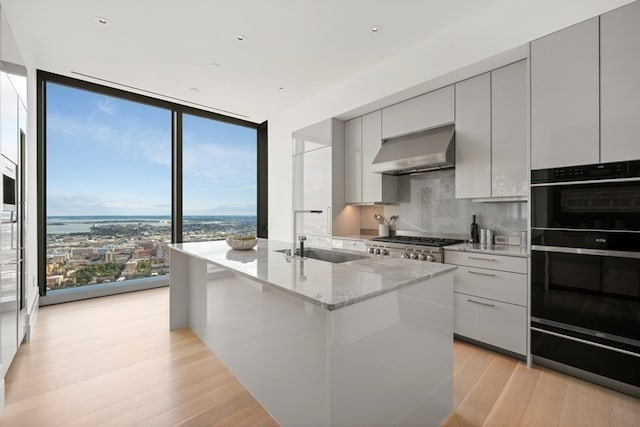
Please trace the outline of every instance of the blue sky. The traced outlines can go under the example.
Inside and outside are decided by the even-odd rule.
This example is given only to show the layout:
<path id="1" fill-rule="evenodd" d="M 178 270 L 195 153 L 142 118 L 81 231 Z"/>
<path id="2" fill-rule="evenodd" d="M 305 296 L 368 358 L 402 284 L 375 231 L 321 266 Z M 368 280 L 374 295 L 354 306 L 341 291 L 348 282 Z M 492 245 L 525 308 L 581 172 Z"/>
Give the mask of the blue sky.
<path id="1" fill-rule="evenodd" d="M 51 83 L 47 83 L 47 216 L 77 215 L 169 215 L 171 207 L 171 112 L 166 110 Z M 256 130 L 189 115 L 183 115 L 184 215 L 224 214 L 231 215 L 256 215 Z"/>

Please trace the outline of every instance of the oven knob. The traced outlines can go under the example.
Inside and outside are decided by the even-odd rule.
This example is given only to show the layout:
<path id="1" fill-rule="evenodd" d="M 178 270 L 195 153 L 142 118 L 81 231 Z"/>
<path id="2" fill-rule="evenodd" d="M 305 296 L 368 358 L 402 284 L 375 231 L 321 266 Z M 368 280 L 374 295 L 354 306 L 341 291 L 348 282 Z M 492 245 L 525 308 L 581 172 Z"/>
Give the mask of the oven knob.
<path id="1" fill-rule="evenodd" d="M 375 253 L 376 255 L 380 255 L 381 254 L 381 250 L 378 248 L 376 248 Z"/>
<path id="2" fill-rule="evenodd" d="M 406 252 L 402 252 L 404 253 L 401 253 L 400 257 L 403 258 L 409 258 L 409 256 Z"/>
<path id="3" fill-rule="evenodd" d="M 418 258 L 417 254 L 413 252 L 409 255 L 409 257 L 410 259 L 415 260 Z"/>
<path id="4" fill-rule="evenodd" d="M 368 249 L 368 253 L 373 254 L 375 253 L 375 249 L 372 247 Z"/>
<path id="5" fill-rule="evenodd" d="M 430 262 L 434 262 L 435 261 L 435 257 L 431 254 L 430 254 L 426 256 L 426 261 Z"/>
<path id="6" fill-rule="evenodd" d="M 417 258 L 420 261 L 424 261 L 426 258 L 424 254 L 419 254 Z"/>
<path id="7" fill-rule="evenodd" d="M 385 256 L 389 255 L 389 251 L 387 249 L 383 249 L 381 253 L 381 254 Z"/>

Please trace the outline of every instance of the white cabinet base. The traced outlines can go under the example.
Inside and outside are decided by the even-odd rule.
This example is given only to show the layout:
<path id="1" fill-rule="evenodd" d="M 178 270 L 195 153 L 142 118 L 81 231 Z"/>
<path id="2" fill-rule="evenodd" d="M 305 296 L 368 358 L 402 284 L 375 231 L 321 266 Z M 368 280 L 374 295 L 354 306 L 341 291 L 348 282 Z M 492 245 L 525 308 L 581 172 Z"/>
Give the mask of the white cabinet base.
<path id="1" fill-rule="evenodd" d="M 526 322 L 527 316 L 525 307 L 458 293 L 454 293 L 454 333 L 480 341 L 522 355 L 526 355 L 526 343 L 527 339 Z"/>

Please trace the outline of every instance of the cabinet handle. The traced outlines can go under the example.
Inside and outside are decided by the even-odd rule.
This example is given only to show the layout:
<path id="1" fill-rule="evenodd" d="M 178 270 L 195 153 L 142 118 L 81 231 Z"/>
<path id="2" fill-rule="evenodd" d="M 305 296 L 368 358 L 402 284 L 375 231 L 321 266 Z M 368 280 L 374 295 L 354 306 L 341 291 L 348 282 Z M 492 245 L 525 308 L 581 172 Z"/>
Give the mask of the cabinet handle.
<path id="1" fill-rule="evenodd" d="M 486 258 L 478 257 L 468 256 L 469 259 L 479 260 L 488 261 L 496 261 L 496 259 Z"/>
<path id="2" fill-rule="evenodd" d="M 491 307 L 495 307 L 495 304 L 491 304 L 478 301 L 476 301 L 471 299 L 467 299 L 467 301 L 473 303 L 485 306 Z"/>
<path id="3" fill-rule="evenodd" d="M 496 274 L 492 274 L 467 270 L 467 272 L 472 274 L 486 276 L 492 277 L 496 277 Z"/>

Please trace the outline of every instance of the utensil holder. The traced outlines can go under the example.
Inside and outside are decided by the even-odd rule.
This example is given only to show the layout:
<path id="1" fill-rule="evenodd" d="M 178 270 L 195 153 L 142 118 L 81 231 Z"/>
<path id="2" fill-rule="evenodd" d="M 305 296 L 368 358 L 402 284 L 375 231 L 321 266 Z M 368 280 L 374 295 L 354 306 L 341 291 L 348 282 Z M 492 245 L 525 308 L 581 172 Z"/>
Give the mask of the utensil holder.
<path id="1" fill-rule="evenodd" d="M 378 233 L 379 237 L 388 237 L 389 235 L 389 225 L 387 224 L 379 224 L 378 227 Z"/>

